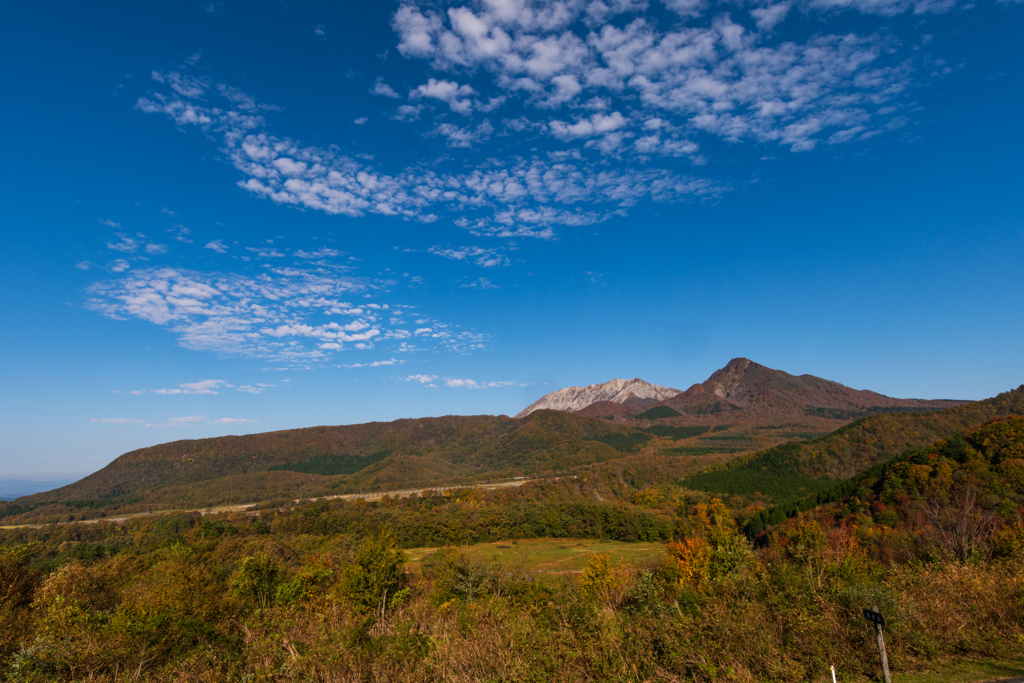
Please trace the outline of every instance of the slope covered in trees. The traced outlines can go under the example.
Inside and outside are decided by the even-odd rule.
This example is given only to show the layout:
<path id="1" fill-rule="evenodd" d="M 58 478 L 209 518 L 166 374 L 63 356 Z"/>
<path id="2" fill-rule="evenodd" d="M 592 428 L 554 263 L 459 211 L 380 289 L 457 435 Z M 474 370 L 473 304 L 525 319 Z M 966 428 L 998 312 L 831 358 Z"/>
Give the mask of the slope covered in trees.
<path id="1" fill-rule="evenodd" d="M 904 540 L 913 539 L 915 543 L 937 537 L 949 545 L 948 550 L 964 560 L 998 518 L 1005 518 L 1024 506 L 1024 416 L 1014 415 L 993 420 L 961 431 L 948 438 L 923 447 L 912 448 L 851 478 L 831 485 L 812 495 L 781 503 L 754 516 L 746 526 L 751 534 L 756 534 L 769 525 L 777 524 L 802 512 L 811 511 L 832 526 L 876 524 L 903 532 Z M 949 517 L 948 510 L 954 510 L 957 518 Z"/>
<path id="2" fill-rule="evenodd" d="M 440 481 L 466 481 L 539 472 L 556 472 L 580 465 L 619 458 L 651 439 L 651 434 L 570 413 L 544 410 L 518 420 L 502 416 L 455 416 L 329 427 L 317 427 L 259 434 L 173 442 L 125 453 L 101 470 L 69 486 L 21 499 L 0 509 L 13 514 L 55 503 L 81 507 L 99 507 L 119 503 L 172 502 L 204 505 L 216 502 L 247 502 L 274 495 L 319 495 L 366 490 L 384 490 L 436 485 Z M 197 492 L 208 492 L 206 500 L 198 499 Z"/>
<path id="3" fill-rule="evenodd" d="M 836 481 L 851 477 L 909 448 L 924 446 L 994 418 L 1024 414 L 1024 386 L 992 398 L 929 413 L 904 412 L 880 414 L 860 419 L 825 436 L 808 442 L 786 444 L 733 460 L 713 470 L 689 477 L 680 483 L 686 487 L 715 493 L 748 495 L 757 492 L 776 498 L 818 492 Z"/>

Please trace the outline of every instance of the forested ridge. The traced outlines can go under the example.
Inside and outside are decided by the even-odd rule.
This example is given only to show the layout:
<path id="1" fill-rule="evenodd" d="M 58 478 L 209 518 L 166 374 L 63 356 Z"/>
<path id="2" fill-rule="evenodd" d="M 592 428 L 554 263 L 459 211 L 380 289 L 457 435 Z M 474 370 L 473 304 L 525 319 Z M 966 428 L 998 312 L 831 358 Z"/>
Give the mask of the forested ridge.
<path id="1" fill-rule="evenodd" d="M 683 486 L 724 494 L 750 494 L 758 492 L 774 498 L 813 493 L 831 486 L 834 482 L 854 476 L 908 448 L 922 446 L 952 435 L 964 429 L 998 417 L 1024 414 L 1024 386 L 992 398 L 938 411 L 921 413 L 907 411 L 874 415 L 857 420 L 827 435 L 806 442 L 781 445 L 744 457 L 735 459 L 710 471 L 692 476 L 681 482 Z"/>

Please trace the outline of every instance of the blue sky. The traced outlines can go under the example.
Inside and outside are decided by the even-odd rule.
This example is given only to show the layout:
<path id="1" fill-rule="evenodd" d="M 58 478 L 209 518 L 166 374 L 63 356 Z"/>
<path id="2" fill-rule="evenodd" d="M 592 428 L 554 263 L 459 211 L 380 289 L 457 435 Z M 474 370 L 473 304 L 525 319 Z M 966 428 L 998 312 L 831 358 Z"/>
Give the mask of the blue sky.
<path id="1" fill-rule="evenodd" d="M 6 122 L 3 207 L 0 479 L 85 475 L 130 449 L 184 438 L 445 414 L 514 413 L 553 389 L 635 376 L 684 390 L 736 356 L 901 397 L 984 398 L 1024 383 L 1022 103 L 1024 5 L 986 0 L 755 0 L 607 0 L 362 3 L 225 2 L 8 4 L 0 11 Z"/>

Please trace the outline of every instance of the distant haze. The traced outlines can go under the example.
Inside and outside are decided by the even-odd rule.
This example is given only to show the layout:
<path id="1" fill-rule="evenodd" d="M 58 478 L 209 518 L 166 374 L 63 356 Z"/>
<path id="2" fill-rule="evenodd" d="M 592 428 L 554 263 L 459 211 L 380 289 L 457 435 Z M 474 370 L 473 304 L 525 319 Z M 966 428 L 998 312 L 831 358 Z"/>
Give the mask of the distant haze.
<path id="1" fill-rule="evenodd" d="M 0 480 L 0 500 L 12 500 L 27 495 L 48 491 L 65 486 L 73 482 L 74 480 L 67 479 L 48 481 L 40 481 L 10 479 L 6 480 Z"/>

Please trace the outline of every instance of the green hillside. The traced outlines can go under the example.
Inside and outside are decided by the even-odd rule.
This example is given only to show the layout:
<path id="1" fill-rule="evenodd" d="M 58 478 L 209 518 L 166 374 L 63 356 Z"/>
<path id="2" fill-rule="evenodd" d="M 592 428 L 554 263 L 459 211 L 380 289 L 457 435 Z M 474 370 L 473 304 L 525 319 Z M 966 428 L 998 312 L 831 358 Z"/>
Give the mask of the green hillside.
<path id="1" fill-rule="evenodd" d="M 1024 510 L 1024 417 L 1016 415 L 997 419 L 967 429 L 929 445 L 910 449 L 851 478 L 831 485 L 812 495 L 779 504 L 756 515 L 747 525 L 748 534 L 757 535 L 767 526 L 779 524 L 803 512 L 810 512 L 837 527 L 858 526 L 869 529 L 873 526 L 905 531 L 904 538 L 927 539 L 950 545 L 948 551 L 965 559 L 973 544 L 977 544 L 997 518 L 1011 518 Z M 949 524 L 945 533 L 928 533 L 934 529 Z"/>
<path id="2" fill-rule="evenodd" d="M 951 436 L 962 430 L 995 418 L 1024 414 L 1024 386 L 993 398 L 928 413 L 908 412 L 886 413 L 863 418 L 822 437 L 807 442 L 786 444 L 764 450 L 747 457 L 737 458 L 713 470 L 686 478 L 679 483 L 691 489 L 714 493 L 751 495 L 756 492 L 777 499 L 814 493 L 829 487 L 836 482 L 856 475 L 906 449 L 923 446 Z"/>

